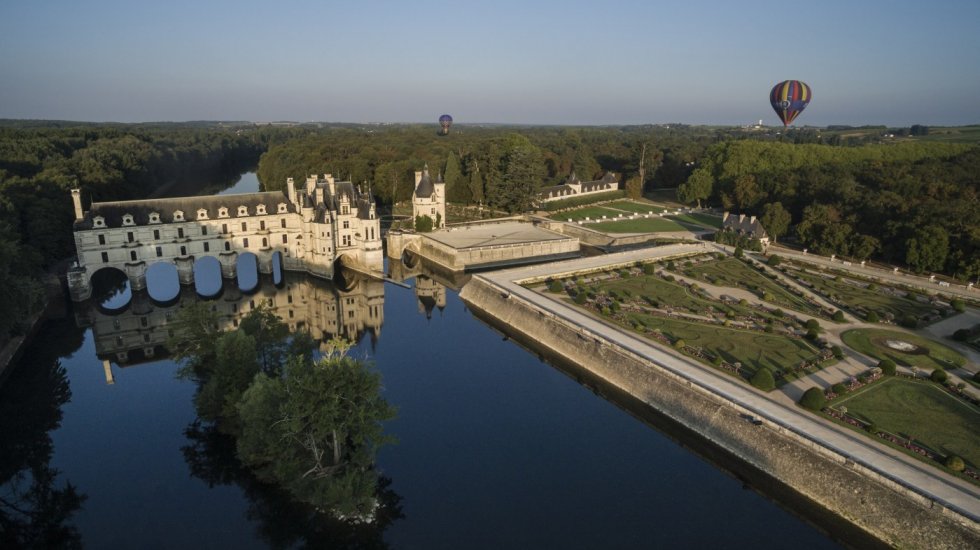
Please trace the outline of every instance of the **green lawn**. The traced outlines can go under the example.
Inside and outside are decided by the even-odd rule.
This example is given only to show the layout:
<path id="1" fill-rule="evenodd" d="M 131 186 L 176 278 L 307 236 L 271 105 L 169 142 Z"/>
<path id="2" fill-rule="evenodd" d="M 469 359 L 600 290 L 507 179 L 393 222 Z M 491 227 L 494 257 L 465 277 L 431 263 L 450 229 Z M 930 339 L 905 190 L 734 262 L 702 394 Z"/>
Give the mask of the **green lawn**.
<path id="1" fill-rule="evenodd" d="M 651 203 L 631 201 L 628 200 L 624 201 L 619 201 L 612 203 L 604 204 L 605 207 L 618 210 L 635 213 L 646 214 L 651 212 L 657 214 L 666 210 L 665 208 Z"/>
<path id="2" fill-rule="evenodd" d="M 615 217 L 620 213 L 618 212 L 597 206 L 590 206 L 551 215 L 549 217 L 557 221 L 565 221 L 569 220 L 576 221 L 585 220 L 586 216 L 592 220 L 599 219 L 604 215 L 610 218 Z"/>
<path id="3" fill-rule="evenodd" d="M 855 350 L 879 360 L 890 358 L 900 365 L 917 367 L 929 371 L 938 367 L 947 368 L 963 366 L 966 362 L 966 358 L 957 352 L 937 342 L 909 333 L 883 329 L 852 329 L 844 332 L 841 336 L 844 343 Z M 917 349 L 908 353 L 888 346 L 888 340 L 905 342 L 914 345 Z"/>
<path id="4" fill-rule="evenodd" d="M 942 455 L 957 454 L 971 467 L 980 468 L 980 430 L 975 429 L 980 423 L 980 409 L 954 397 L 932 384 L 896 378 L 890 378 L 833 403 L 835 407 L 846 406 L 848 414 L 864 421 L 873 423 L 880 429 L 908 438 Z"/>
<path id="5" fill-rule="evenodd" d="M 701 213 L 690 213 L 688 214 L 684 214 L 669 216 L 673 219 L 702 227 L 717 229 L 720 229 L 722 225 L 722 221 L 720 217 Z"/>
<path id="6" fill-rule="evenodd" d="M 746 289 L 758 295 L 764 292 L 769 294 L 769 303 L 781 307 L 792 309 L 815 316 L 821 315 L 821 310 L 801 297 L 794 294 L 736 258 L 728 257 L 724 259 L 698 262 L 693 268 L 684 269 L 684 273 L 714 285 Z"/>
<path id="7" fill-rule="evenodd" d="M 664 232 L 685 231 L 685 228 L 673 221 L 665 218 L 656 217 L 650 218 L 629 219 L 618 221 L 609 221 L 601 223 L 588 224 L 587 227 L 599 231 L 607 233 L 645 233 Z"/>
<path id="8" fill-rule="evenodd" d="M 836 298 L 838 302 L 845 304 L 851 308 L 862 308 L 869 311 L 875 311 L 883 319 L 885 313 L 890 313 L 896 320 L 908 315 L 919 318 L 932 313 L 936 308 L 930 304 L 921 302 L 909 298 L 888 293 L 884 287 L 872 290 L 843 278 L 840 282 L 833 278 L 828 278 L 820 274 L 808 271 L 790 270 L 787 275 L 805 280 L 811 284 L 814 291 L 827 297 Z"/>

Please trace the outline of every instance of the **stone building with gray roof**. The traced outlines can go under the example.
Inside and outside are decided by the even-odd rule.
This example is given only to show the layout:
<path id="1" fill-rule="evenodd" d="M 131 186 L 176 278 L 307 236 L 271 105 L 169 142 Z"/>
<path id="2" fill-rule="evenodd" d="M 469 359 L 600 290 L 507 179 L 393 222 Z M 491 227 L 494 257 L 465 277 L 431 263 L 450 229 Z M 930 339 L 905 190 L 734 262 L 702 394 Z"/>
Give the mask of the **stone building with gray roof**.
<path id="1" fill-rule="evenodd" d="M 543 203 L 576 197 L 613 191 L 620 189 L 620 185 L 616 176 L 611 172 L 607 172 L 601 179 L 593 181 L 583 182 L 579 179 L 573 171 L 566 181 L 562 184 L 545 188 L 538 193 L 537 199 L 539 203 Z"/>
<path id="2" fill-rule="evenodd" d="M 336 181 L 332 175 L 307 177 L 305 186 L 298 190 L 290 177 L 285 191 L 92 203 L 87 211 L 83 210 L 81 190 L 72 190 L 75 214 L 74 233 L 77 259 L 68 276 L 72 299 L 83 300 L 91 296 L 91 276 L 103 268 L 114 268 L 126 273 L 132 290 L 145 289 L 148 266 L 162 262 L 175 264 L 181 284 L 193 285 L 195 260 L 208 256 L 219 260 L 223 277 L 235 278 L 238 256 L 248 253 L 255 254 L 260 273 L 272 273 L 274 258 L 278 257 L 282 269 L 307 272 L 325 278 L 332 278 L 336 263 L 342 262 L 371 271 L 382 271 L 381 230 L 371 189 L 348 181 Z"/>
<path id="3" fill-rule="evenodd" d="M 726 211 L 723 215 L 722 226 L 722 230 L 731 231 L 737 234 L 758 240 L 764 249 L 769 245 L 769 238 L 767 233 L 759 220 L 754 216 L 746 216 L 745 214 L 733 215 Z"/>
<path id="4" fill-rule="evenodd" d="M 421 216 L 428 216 L 432 221 L 432 229 L 438 229 L 444 227 L 446 222 L 446 199 L 445 184 L 440 173 L 434 181 L 429 173 L 427 164 L 422 171 L 415 171 L 415 186 L 413 194 L 413 221 Z"/>

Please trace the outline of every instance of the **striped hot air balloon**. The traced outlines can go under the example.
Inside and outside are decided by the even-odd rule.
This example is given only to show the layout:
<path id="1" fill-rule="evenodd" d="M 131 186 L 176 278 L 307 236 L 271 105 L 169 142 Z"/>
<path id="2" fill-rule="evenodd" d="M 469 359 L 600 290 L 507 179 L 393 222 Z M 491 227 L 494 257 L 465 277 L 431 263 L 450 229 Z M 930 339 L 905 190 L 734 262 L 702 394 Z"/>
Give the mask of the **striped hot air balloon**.
<path id="1" fill-rule="evenodd" d="M 811 88 L 806 84 L 797 80 L 788 80 L 776 84 L 772 89 L 770 95 L 770 102 L 777 115 L 782 121 L 785 127 L 792 123 L 795 119 L 806 107 L 812 98 Z"/>

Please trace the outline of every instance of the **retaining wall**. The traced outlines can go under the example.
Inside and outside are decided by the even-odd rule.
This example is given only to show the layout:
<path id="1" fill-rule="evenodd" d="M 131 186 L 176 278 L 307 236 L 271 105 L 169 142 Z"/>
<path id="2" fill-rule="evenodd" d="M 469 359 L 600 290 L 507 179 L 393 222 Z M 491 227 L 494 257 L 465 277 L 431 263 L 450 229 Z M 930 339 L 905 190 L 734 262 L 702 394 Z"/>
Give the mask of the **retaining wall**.
<path id="1" fill-rule="evenodd" d="M 605 341 L 553 314 L 542 310 L 482 278 L 474 276 L 459 294 L 469 307 L 492 319 L 526 343 L 578 365 L 677 422 L 688 427 L 707 440 L 887 544 L 902 547 L 925 548 L 980 548 L 980 527 L 975 521 L 809 439 L 771 422 L 760 425 L 747 421 L 750 411 L 632 353 L 613 342 Z"/>

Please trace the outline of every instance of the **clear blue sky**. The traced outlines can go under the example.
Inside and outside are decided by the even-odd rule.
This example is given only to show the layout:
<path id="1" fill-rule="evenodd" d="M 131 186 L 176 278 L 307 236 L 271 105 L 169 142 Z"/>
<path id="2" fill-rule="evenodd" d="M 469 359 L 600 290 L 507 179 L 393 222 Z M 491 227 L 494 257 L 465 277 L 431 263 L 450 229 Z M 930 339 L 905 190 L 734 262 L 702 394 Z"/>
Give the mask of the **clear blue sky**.
<path id="1" fill-rule="evenodd" d="M 689 0 L 682 2 L 634 1 L 356 1 L 102 1 L 0 0 L 0 118 L 32 118 L 106 121 L 211 120 L 389 122 L 433 121 L 445 111 L 459 122 L 570 124 L 641 124 L 645 123 L 742 124 L 761 119 L 774 126 L 778 121 L 768 105 L 768 91 L 778 81 L 797 78 L 811 84 L 815 98 L 796 124 L 911 124 L 954 125 L 980 122 L 980 1 L 831 0 L 805 1 Z"/>

